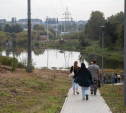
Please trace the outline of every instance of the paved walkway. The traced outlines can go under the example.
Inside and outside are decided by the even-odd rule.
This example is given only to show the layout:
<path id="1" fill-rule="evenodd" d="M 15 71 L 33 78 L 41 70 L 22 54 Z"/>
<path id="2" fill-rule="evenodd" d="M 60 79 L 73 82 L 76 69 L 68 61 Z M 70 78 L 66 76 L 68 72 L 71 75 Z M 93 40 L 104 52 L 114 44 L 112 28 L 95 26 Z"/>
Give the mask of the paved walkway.
<path id="1" fill-rule="evenodd" d="M 112 113 L 107 105 L 104 100 L 102 96 L 101 98 L 99 91 L 98 91 L 96 96 L 92 95 L 89 96 L 89 100 L 88 101 L 84 100 L 82 100 L 81 92 L 81 88 L 79 86 L 79 90 L 80 94 L 79 95 L 75 94 L 77 95 L 73 95 L 73 92 L 71 87 L 68 93 L 68 97 L 66 99 L 62 109 L 60 113 Z"/>

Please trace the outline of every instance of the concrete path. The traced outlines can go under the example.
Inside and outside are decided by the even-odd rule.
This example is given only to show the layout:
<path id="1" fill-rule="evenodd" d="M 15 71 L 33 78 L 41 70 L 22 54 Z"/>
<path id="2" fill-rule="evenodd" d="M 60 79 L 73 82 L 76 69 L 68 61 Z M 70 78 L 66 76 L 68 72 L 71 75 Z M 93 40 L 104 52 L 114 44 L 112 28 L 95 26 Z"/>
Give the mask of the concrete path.
<path id="1" fill-rule="evenodd" d="M 101 98 L 99 91 L 98 91 L 96 96 L 92 95 L 89 96 L 89 100 L 88 101 L 84 100 L 82 100 L 81 92 L 81 88 L 79 86 L 79 90 L 80 94 L 79 95 L 75 94 L 77 95 L 73 95 L 73 91 L 71 87 L 68 93 L 68 97 L 66 99 L 62 109 L 60 113 L 112 113 L 107 105 L 104 100 L 102 96 Z"/>

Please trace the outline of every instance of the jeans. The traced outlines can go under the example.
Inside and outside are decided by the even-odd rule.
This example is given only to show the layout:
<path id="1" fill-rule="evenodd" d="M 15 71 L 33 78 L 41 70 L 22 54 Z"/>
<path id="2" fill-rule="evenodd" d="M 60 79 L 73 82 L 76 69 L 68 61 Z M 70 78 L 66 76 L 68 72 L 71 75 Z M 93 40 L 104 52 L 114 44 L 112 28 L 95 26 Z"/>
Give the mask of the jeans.
<path id="1" fill-rule="evenodd" d="M 75 78 L 72 78 L 72 81 L 73 91 L 75 91 L 75 86 L 77 91 L 78 87 L 78 84 L 74 82 Z"/>
<path id="2" fill-rule="evenodd" d="M 93 83 L 90 88 L 91 88 L 91 92 L 95 94 L 97 93 L 97 88 L 98 86 L 97 85 L 98 81 L 93 81 Z"/>
<path id="3" fill-rule="evenodd" d="M 89 87 L 81 87 L 82 91 L 82 98 L 85 98 L 86 95 L 89 95 Z"/>

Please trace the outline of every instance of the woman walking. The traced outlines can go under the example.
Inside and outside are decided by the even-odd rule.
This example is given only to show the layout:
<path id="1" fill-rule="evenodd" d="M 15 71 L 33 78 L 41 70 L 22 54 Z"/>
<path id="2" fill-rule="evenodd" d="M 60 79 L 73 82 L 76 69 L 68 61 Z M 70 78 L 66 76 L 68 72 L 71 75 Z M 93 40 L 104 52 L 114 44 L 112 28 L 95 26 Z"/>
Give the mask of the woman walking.
<path id="1" fill-rule="evenodd" d="M 81 87 L 82 91 L 82 97 L 84 101 L 86 96 L 86 100 L 88 100 L 89 92 L 89 88 L 92 83 L 92 76 L 90 72 L 86 67 L 84 63 L 81 63 L 81 67 L 78 73 L 78 83 Z"/>
<path id="2" fill-rule="evenodd" d="M 75 79 L 78 75 L 79 67 L 78 66 L 78 62 L 76 60 L 74 63 L 74 66 L 71 67 L 70 72 L 71 74 L 73 70 L 74 74 L 74 75 L 72 79 L 73 93 L 74 96 L 76 91 L 77 94 L 79 94 L 78 89 L 78 83 L 75 83 Z"/>

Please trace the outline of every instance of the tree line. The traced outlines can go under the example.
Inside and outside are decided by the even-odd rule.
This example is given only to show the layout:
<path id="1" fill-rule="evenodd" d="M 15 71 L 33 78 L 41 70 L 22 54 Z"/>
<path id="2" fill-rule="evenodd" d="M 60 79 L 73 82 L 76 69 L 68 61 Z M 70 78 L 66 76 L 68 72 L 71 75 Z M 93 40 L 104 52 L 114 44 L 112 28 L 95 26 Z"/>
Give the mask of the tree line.
<path id="1" fill-rule="evenodd" d="M 93 11 L 90 16 L 90 18 L 87 22 L 84 28 L 79 34 L 80 41 L 83 47 L 84 46 L 86 45 L 84 44 L 86 40 L 91 40 L 98 41 L 98 43 L 101 47 L 102 37 L 102 31 L 101 26 L 105 26 L 104 31 L 104 44 L 105 48 L 109 48 L 107 49 L 112 50 L 118 49 L 119 50 L 123 48 L 124 46 L 124 13 L 122 12 L 120 12 L 116 14 L 111 16 L 106 19 L 105 18 L 103 13 L 99 11 Z"/>

